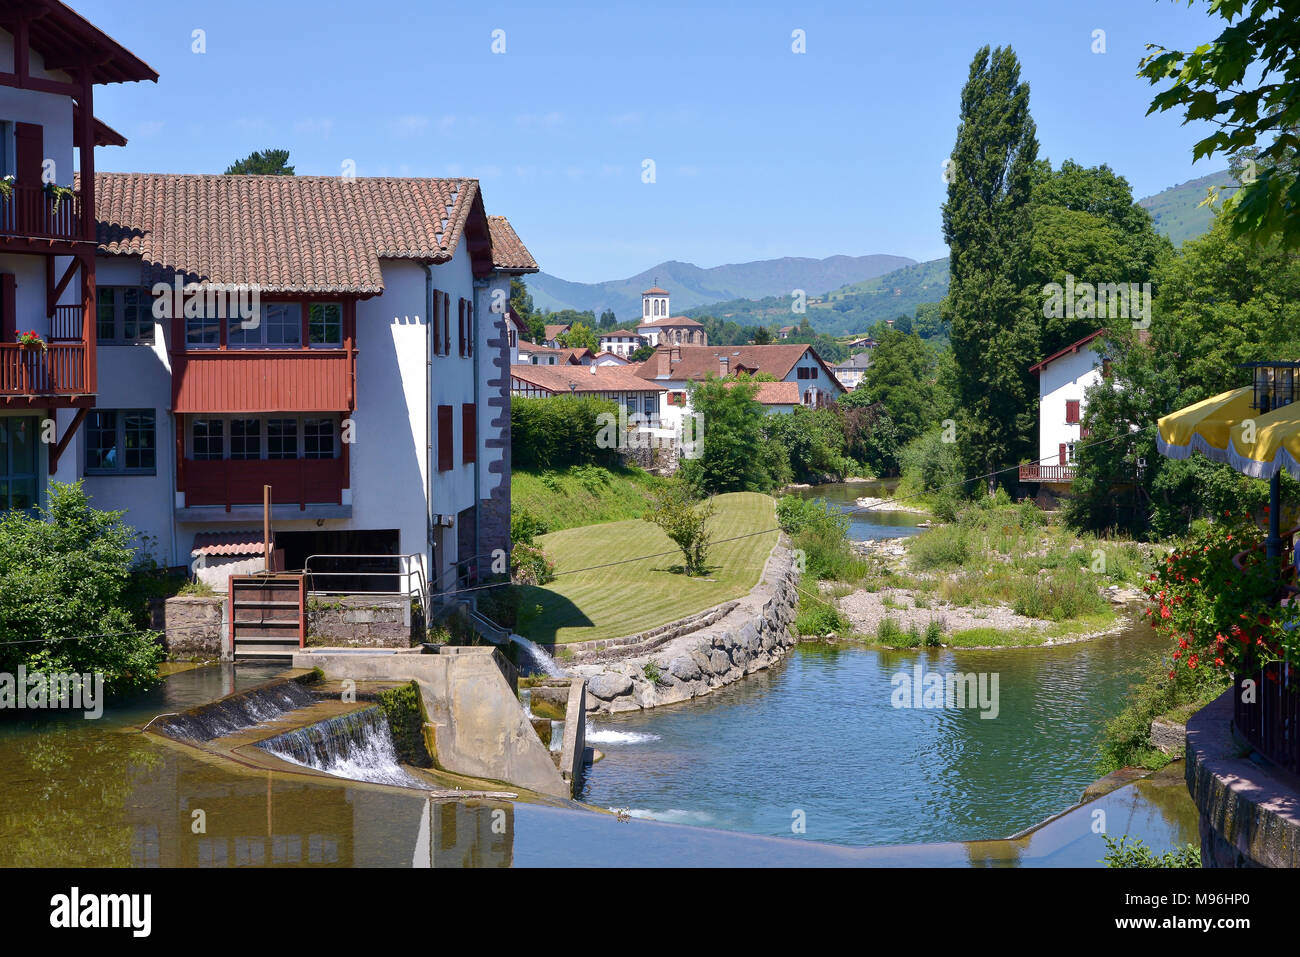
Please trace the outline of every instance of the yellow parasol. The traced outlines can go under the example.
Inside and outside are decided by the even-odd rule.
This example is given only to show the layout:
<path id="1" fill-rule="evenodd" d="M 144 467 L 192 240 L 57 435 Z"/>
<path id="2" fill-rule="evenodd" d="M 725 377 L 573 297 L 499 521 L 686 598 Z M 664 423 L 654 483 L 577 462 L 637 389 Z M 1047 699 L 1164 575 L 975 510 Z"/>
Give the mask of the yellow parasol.
<path id="1" fill-rule="evenodd" d="M 1175 459 L 1186 459 L 1196 450 L 1216 461 L 1230 463 L 1229 444 L 1233 428 L 1255 414 L 1252 408 L 1253 388 L 1247 387 L 1219 394 L 1162 417 L 1158 422 L 1157 447 L 1162 456 Z"/>
<path id="2" fill-rule="evenodd" d="M 1268 413 L 1246 418 L 1232 428 L 1227 460 L 1235 470 L 1254 478 L 1271 478 L 1283 469 L 1300 479 L 1300 402 L 1292 402 Z"/>

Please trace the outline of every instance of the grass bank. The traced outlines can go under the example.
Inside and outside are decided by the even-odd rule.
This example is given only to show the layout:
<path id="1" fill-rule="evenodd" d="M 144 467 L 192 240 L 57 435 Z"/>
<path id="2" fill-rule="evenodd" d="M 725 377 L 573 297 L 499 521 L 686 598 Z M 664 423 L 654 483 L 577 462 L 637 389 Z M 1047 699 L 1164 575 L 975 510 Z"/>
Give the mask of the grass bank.
<path id="1" fill-rule="evenodd" d="M 594 524 L 639 519 L 649 504 L 651 491 L 663 483 L 663 479 L 636 468 L 608 469 L 599 466 L 583 465 L 559 471 L 513 471 L 511 479 L 512 513 L 528 515 L 539 534 Z"/>
<path id="2" fill-rule="evenodd" d="M 773 498 L 759 493 L 731 493 L 715 497 L 718 512 L 709 523 L 715 544 L 709 550 L 709 575 L 689 578 L 679 572 L 682 556 L 660 528 L 639 518 L 564 529 L 537 537 L 537 542 L 555 562 L 557 578 L 545 587 L 522 587 L 518 632 L 541 643 L 564 643 L 633 634 L 695 613 L 748 592 L 756 584 L 777 537 Z M 751 536 L 723 542 L 741 535 Z"/>

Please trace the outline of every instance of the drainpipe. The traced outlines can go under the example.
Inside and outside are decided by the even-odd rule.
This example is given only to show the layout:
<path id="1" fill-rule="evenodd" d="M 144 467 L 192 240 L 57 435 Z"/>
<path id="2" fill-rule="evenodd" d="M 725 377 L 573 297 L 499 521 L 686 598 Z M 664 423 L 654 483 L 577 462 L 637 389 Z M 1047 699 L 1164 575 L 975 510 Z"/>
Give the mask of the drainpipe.
<path id="1" fill-rule="evenodd" d="M 432 423 L 431 408 L 432 340 L 434 316 L 434 296 L 432 267 L 428 264 L 422 263 L 426 278 L 425 302 L 426 316 L 425 358 L 426 362 L 424 415 L 426 420 L 425 424 L 426 522 L 427 544 L 430 557 L 430 570 L 428 587 L 435 591 L 440 591 L 439 556 L 435 554 L 434 544 L 432 498 Z"/>
<path id="2" fill-rule="evenodd" d="M 179 557 L 177 552 L 176 505 L 176 492 L 177 478 L 176 439 L 177 424 L 175 412 L 168 410 L 168 418 L 171 426 L 168 444 L 170 448 L 169 457 L 171 466 L 170 473 L 170 483 L 168 489 L 168 506 L 167 510 L 171 544 L 171 565 L 175 565 Z M 180 562 L 188 567 L 190 562 Z"/>

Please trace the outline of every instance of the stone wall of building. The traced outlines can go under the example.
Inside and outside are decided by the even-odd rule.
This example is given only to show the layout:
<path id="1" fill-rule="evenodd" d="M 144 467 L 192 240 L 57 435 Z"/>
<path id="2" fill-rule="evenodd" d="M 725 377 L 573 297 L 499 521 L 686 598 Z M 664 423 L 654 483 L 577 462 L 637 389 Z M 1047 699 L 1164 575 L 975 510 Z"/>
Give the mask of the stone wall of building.
<path id="1" fill-rule="evenodd" d="M 747 596 L 719 607 L 725 609 L 721 615 L 701 614 L 695 624 L 661 642 L 652 638 L 621 647 L 621 639 L 613 639 L 604 648 L 592 649 L 563 662 L 569 674 L 587 678 L 586 706 L 589 713 L 611 713 L 648 708 L 698 697 L 777 663 L 798 640 L 793 630 L 799 600 L 796 585 L 799 575 L 791 550 L 783 542 L 774 549 L 765 566 L 761 580 Z"/>
<path id="2" fill-rule="evenodd" d="M 224 622 L 225 596 L 176 596 L 166 600 L 163 609 L 164 638 L 168 659 L 178 661 L 202 661 L 229 658 L 227 632 Z"/>
<path id="3" fill-rule="evenodd" d="M 499 322 L 500 335 L 488 340 L 485 358 L 491 363 L 492 373 L 487 382 L 489 390 L 485 397 L 488 411 L 488 437 L 485 441 L 486 449 L 500 449 L 502 459 L 488 463 L 489 495 L 480 501 L 479 531 L 479 581 L 486 580 L 493 575 L 492 556 L 497 550 L 508 555 L 511 548 L 510 529 L 511 415 L 510 396 L 510 350 L 505 322 Z"/>

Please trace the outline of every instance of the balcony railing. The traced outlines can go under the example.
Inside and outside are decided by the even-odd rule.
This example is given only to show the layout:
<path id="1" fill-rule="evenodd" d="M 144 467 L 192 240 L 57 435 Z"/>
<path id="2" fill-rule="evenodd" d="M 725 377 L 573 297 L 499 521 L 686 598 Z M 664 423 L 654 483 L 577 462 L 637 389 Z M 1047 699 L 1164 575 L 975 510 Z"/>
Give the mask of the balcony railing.
<path id="1" fill-rule="evenodd" d="M 10 197 L 0 196 L 0 235 L 54 239 L 75 240 L 82 239 L 81 198 L 79 192 L 65 197 L 59 203 L 41 187 L 14 185 Z"/>
<path id="2" fill-rule="evenodd" d="M 186 506 L 224 506 L 228 512 L 233 506 L 262 505 L 264 485 L 271 485 L 274 505 L 296 504 L 304 511 L 308 505 L 342 504 L 342 488 L 347 487 L 344 459 L 232 460 L 203 461 L 186 458 L 183 463 L 182 485 Z"/>
<path id="3" fill-rule="evenodd" d="M 1048 465 L 1036 463 L 1019 466 L 1019 480 L 1023 482 L 1046 483 L 1070 483 L 1074 481 L 1076 469 L 1074 465 Z"/>
<path id="4" fill-rule="evenodd" d="M 44 350 L 23 347 L 16 343 L 0 343 L 0 396 L 27 396 L 31 397 L 85 395 L 93 391 L 90 380 L 87 348 L 82 341 L 70 342 L 48 342 Z"/>

